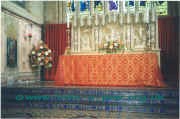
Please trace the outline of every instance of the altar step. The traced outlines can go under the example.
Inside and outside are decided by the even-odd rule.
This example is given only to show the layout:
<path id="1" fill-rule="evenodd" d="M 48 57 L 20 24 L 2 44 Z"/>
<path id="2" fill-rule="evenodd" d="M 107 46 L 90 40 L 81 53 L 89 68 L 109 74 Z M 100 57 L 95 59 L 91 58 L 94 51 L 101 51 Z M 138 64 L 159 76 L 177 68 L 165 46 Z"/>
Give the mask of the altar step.
<path id="1" fill-rule="evenodd" d="M 141 89 L 133 88 L 135 89 L 119 88 L 81 88 L 49 88 L 51 87 L 43 88 L 8 88 L 2 87 L 2 109 L 13 108 L 28 108 L 39 109 L 37 108 L 46 109 L 54 109 L 77 110 L 93 110 L 106 111 L 129 112 L 152 113 L 170 114 L 174 115 L 179 113 L 179 98 L 178 89 L 157 89 L 159 88 L 153 89 L 152 88 L 146 89 Z"/>

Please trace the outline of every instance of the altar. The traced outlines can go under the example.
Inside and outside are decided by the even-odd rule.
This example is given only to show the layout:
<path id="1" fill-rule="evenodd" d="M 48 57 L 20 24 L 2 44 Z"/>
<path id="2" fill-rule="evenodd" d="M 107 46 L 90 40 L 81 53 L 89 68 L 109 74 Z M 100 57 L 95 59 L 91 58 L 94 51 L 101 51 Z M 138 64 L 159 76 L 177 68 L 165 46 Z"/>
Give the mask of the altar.
<path id="1" fill-rule="evenodd" d="M 117 54 L 95 55 L 68 55 L 60 56 L 55 77 L 55 84 L 59 86 L 111 86 L 116 86 L 114 87 L 121 86 L 139 86 L 143 87 L 146 86 L 159 87 L 163 87 L 166 85 L 162 82 L 163 78 L 159 68 L 158 63 L 157 54 L 155 53 L 137 53 L 135 54 Z"/>
<path id="2" fill-rule="evenodd" d="M 132 10 L 136 7 L 130 10 L 131 5 L 127 10 L 124 2 L 117 3 L 112 1 L 110 2 L 104 2 L 105 8 L 109 8 L 106 6 L 117 5 L 118 9 L 110 10 L 106 9 L 102 10 L 103 14 L 99 12 L 95 12 L 93 8 L 89 7 L 88 8 L 88 4 L 95 6 L 93 2 L 89 3 L 85 4 L 86 11 L 83 11 L 77 3 L 77 10 L 71 12 L 71 8 L 67 9 L 67 43 L 65 54 L 59 57 L 58 65 L 56 70 L 55 79 L 55 84 L 63 86 L 121 86 L 143 86 L 164 87 L 163 78 L 159 66 L 159 54 L 161 49 L 159 49 L 157 19 L 156 8 L 154 3 L 150 9 L 139 10 L 139 12 L 135 12 Z"/>

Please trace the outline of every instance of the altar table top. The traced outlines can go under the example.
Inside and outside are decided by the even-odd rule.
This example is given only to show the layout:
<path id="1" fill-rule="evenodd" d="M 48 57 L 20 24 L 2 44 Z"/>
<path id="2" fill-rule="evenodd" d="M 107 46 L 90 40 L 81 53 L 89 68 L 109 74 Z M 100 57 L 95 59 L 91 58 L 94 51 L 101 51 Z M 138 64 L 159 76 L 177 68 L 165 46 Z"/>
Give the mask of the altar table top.
<path id="1" fill-rule="evenodd" d="M 157 54 L 155 53 L 144 53 L 140 54 L 119 54 L 97 55 L 74 55 L 60 56 L 55 77 L 55 83 L 56 85 L 65 86 L 147 86 L 160 87 L 164 87 L 165 85 L 162 79 L 162 75 L 159 68 Z"/>

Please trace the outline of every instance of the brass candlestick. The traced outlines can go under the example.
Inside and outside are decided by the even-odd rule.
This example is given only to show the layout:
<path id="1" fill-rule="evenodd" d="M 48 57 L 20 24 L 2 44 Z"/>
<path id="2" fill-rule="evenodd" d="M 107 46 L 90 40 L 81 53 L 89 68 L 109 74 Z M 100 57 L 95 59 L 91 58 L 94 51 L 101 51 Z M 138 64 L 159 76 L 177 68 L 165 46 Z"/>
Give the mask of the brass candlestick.
<path id="1" fill-rule="evenodd" d="M 69 34 L 70 36 L 70 28 L 67 28 L 66 33 L 67 31 L 67 46 L 65 50 L 65 54 L 68 55 L 72 54 L 71 53 L 70 44 Z"/>

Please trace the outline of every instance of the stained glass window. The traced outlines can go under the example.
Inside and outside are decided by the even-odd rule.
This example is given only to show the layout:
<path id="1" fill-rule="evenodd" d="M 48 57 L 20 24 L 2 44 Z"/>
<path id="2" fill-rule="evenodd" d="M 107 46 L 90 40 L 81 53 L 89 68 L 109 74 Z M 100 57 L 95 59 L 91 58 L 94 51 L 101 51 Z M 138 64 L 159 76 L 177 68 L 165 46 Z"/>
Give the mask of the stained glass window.
<path id="1" fill-rule="evenodd" d="M 70 13 L 75 11 L 75 4 L 74 0 L 73 1 L 69 0 L 71 1 L 67 1 L 67 5 L 66 3 L 67 7 L 67 12 L 69 12 Z"/>
<path id="2" fill-rule="evenodd" d="M 90 1 L 87 1 L 84 0 L 80 1 L 80 12 L 82 13 L 86 13 L 90 11 Z"/>
<path id="3" fill-rule="evenodd" d="M 140 11 L 144 11 L 146 7 L 146 1 L 140 1 L 139 4 L 139 9 Z"/>
<path id="4" fill-rule="evenodd" d="M 133 1 L 126 1 L 125 3 L 125 7 L 126 11 L 130 12 L 134 12 L 135 10 L 135 2 Z"/>
<path id="5" fill-rule="evenodd" d="M 94 1 L 94 8 L 95 12 L 103 12 L 104 8 L 104 3 L 101 1 Z"/>
<path id="6" fill-rule="evenodd" d="M 110 0 L 109 3 L 109 10 L 112 11 L 119 11 L 119 2 L 115 0 Z"/>
<path id="7" fill-rule="evenodd" d="M 160 16 L 164 15 L 168 15 L 168 6 L 167 1 L 160 1 L 157 3 L 156 10 L 157 14 Z"/>
<path id="8" fill-rule="evenodd" d="M 151 6 L 155 4 L 156 6 L 156 11 L 158 16 L 163 15 L 167 15 L 168 13 L 168 6 L 167 1 L 155 1 L 151 2 L 145 1 L 141 1 L 139 2 L 140 10 L 143 10 L 147 7 L 153 7 Z"/>

